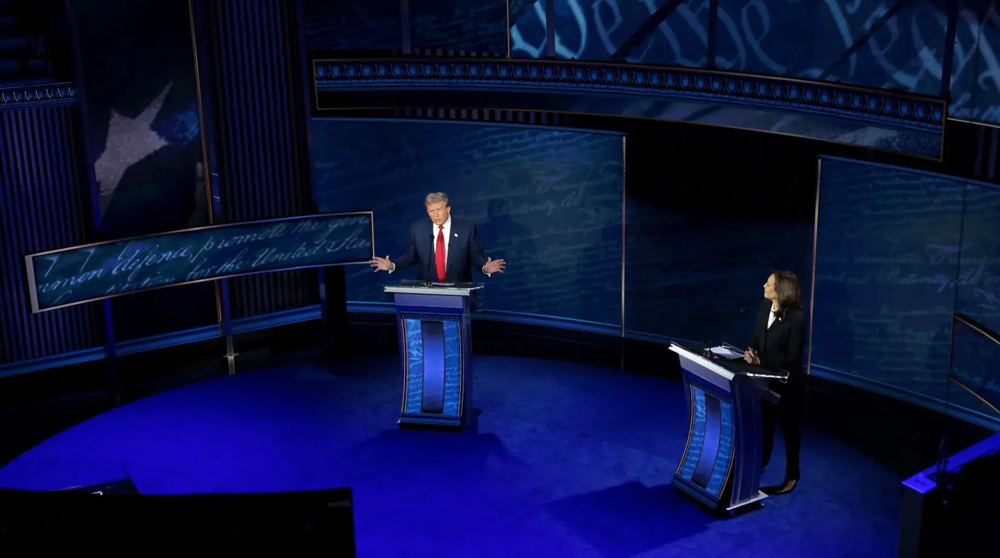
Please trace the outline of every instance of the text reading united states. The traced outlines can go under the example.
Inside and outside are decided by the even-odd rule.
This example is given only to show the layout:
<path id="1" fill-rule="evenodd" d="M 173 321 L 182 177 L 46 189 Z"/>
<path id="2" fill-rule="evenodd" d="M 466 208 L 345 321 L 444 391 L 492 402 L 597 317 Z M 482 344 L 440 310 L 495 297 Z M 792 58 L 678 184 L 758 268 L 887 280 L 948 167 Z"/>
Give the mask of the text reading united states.
<path id="1" fill-rule="evenodd" d="M 233 276 L 308 267 L 365 263 L 373 256 L 373 219 L 371 211 L 316 215 L 204 227 L 67 248 L 25 256 L 32 311 L 38 312 L 134 292 Z"/>

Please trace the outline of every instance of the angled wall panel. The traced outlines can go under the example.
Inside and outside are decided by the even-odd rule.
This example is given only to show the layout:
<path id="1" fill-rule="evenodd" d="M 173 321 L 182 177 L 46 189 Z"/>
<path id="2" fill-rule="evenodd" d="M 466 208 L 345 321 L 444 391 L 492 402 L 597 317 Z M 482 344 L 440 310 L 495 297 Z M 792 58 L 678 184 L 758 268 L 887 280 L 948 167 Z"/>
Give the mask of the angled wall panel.
<path id="1" fill-rule="evenodd" d="M 87 304 L 40 314 L 31 314 L 23 256 L 28 253 L 87 243 L 87 221 L 92 212 L 81 157 L 78 135 L 79 109 L 74 105 L 64 105 L 38 106 L 0 111 L 0 243 L 4 248 L 0 255 L 0 365 L 22 363 L 100 346 L 103 342 L 104 324 L 99 305 Z"/>
<path id="2" fill-rule="evenodd" d="M 232 2 L 206 1 L 208 23 L 213 32 L 211 52 L 217 134 L 219 145 L 218 176 L 223 212 L 218 221 L 227 222 L 294 216 L 311 212 L 312 205 L 308 175 L 308 153 L 306 148 L 302 73 L 299 56 L 297 20 L 294 4 L 257 0 Z M 315 270 L 285 272 L 238 278 L 231 281 L 232 315 L 236 319 L 307 306 L 319 302 Z"/>

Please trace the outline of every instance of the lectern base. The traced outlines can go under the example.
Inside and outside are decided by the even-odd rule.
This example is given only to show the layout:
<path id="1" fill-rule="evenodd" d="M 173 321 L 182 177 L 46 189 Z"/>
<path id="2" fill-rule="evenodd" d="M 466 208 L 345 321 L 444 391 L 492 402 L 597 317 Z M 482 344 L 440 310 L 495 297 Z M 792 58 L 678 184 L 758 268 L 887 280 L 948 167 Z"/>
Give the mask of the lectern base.
<path id="1" fill-rule="evenodd" d="M 726 508 L 727 512 L 733 513 L 740 509 L 750 505 L 760 505 L 764 499 L 770 497 L 765 493 L 759 490 L 757 496 L 751 498 L 736 505 Z"/>
<path id="2" fill-rule="evenodd" d="M 758 489 L 756 496 L 751 496 L 733 505 L 725 507 L 721 507 L 718 501 L 706 497 L 703 490 L 682 477 L 675 475 L 672 480 L 671 484 L 679 490 L 716 513 L 725 513 L 731 516 L 746 509 L 752 507 L 761 505 L 763 501 L 770 496 L 764 492 Z"/>
<path id="3" fill-rule="evenodd" d="M 430 417 L 426 415 L 415 415 L 403 414 L 398 421 L 400 428 L 407 429 L 431 429 L 436 430 L 459 431 L 464 428 L 462 417 L 444 416 L 446 417 Z"/>

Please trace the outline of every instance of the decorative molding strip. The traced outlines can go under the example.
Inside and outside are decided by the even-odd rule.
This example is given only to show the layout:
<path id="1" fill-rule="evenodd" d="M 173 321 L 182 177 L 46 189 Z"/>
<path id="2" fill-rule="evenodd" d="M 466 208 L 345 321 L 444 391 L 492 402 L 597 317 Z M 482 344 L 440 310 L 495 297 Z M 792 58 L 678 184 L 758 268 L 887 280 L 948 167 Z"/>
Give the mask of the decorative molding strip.
<path id="1" fill-rule="evenodd" d="M 72 104 L 78 102 L 75 83 L 69 82 L 57 83 L 11 86 L 0 86 L 0 109 L 18 108 L 41 105 Z"/>
<path id="2" fill-rule="evenodd" d="M 324 114 L 321 118 L 372 119 L 440 120 L 535 126 L 572 127 L 572 115 L 568 114 L 530 110 L 492 109 L 486 108 L 443 108 L 414 106 L 403 108 L 362 109 L 342 109 L 333 114 Z"/>
<path id="3" fill-rule="evenodd" d="M 927 131 L 941 131 L 946 117 L 946 100 L 887 90 L 867 89 L 843 84 L 694 69 L 567 61 L 484 59 L 399 58 L 389 59 L 313 60 L 313 77 L 317 93 L 349 90 L 449 88 L 454 90 L 491 88 L 499 90 L 562 93 L 572 91 L 587 95 L 631 95 L 645 97 L 675 98 L 755 106 L 762 108 L 808 112 L 877 122 Z"/>

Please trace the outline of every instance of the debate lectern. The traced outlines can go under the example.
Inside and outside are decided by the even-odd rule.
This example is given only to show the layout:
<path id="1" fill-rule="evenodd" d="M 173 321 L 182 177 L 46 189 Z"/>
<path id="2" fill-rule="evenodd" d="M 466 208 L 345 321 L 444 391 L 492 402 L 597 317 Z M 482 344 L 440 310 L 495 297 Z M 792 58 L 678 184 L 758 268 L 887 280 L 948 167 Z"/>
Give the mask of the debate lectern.
<path id="1" fill-rule="evenodd" d="M 397 316 L 403 384 L 401 412 L 399 421 L 400 427 L 442 427 L 452 429 L 463 429 L 471 412 L 472 391 L 471 328 L 470 312 L 477 308 L 476 291 L 481 290 L 483 285 L 471 283 L 431 283 L 420 281 L 385 286 L 383 291 L 393 294 Z"/>
<path id="2" fill-rule="evenodd" d="M 759 489 L 762 468 L 762 431 L 761 408 L 763 398 L 773 399 L 776 395 L 768 389 L 769 382 L 774 378 L 785 379 L 787 375 L 759 366 L 747 364 L 740 359 L 717 358 L 706 346 L 671 343 L 670 350 L 679 355 L 689 413 L 689 429 L 685 450 L 672 480 L 673 485 L 715 511 L 733 512 L 737 508 L 763 500 L 767 495 Z"/>

